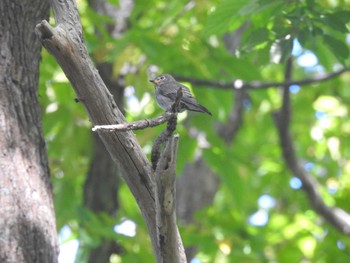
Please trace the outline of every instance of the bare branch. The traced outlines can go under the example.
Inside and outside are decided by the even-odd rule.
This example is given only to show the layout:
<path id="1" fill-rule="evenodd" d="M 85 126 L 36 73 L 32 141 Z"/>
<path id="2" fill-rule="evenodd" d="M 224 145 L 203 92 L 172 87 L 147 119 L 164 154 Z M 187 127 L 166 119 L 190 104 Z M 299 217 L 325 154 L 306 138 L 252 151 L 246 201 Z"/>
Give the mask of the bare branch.
<path id="1" fill-rule="evenodd" d="M 220 89 L 264 89 L 272 87 L 278 87 L 294 85 L 305 85 L 317 83 L 329 80 L 334 78 L 346 72 L 350 71 L 350 67 L 346 67 L 340 70 L 328 73 L 319 74 L 313 77 L 300 80 L 286 80 L 283 82 L 270 82 L 254 81 L 246 82 L 240 79 L 234 79 L 230 82 L 222 81 L 206 80 L 188 77 L 180 76 L 176 76 L 176 79 L 180 81 L 186 81 L 194 84 L 198 86 L 203 86 L 214 87 Z"/>
<path id="2" fill-rule="evenodd" d="M 307 173 L 296 156 L 291 134 L 289 129 L 290 115 L 291 115 L 290 111 L 289 85 L 285 84 L 283 88 L 283 100 L 281 109 L 273 115 L 276 126 L 278 130 L 280 142 L 284 159 L 288 167 L 292 171 L 293 175 L 301 180 L 303 186 L 302 188 L 307 195 L 310 203 L 314 210 L 324 217 L 327 221 L 333 225 L 343 233 L 350 236 L 350 215 L 345 211 L 339 208 L 327 206 L 323 200 L 319 190 L 319 183 L 308 173 Z M 287 65 L 285 74 L 286 82 L 287 84 L 291 76 L 292 67 L 290 59 Z"/>
<path id="3" fill-rule="evenodd" d="M 124 131 L 135 130 L 144 129 L 150 127 L 154 127 L 162 124 L 170 120 L 175 114 L 176 113 L 169 112 L 165 112 L 165 113 L 155 118 L 151 119 L 138 120 L 138 121 L 127 123 L 123 123 L 111 125 L 97 125 L 92 128 L 92 131 L 105 131 L 109 132 L 118 131 Z"/>
<path id="4" fill-rule="evenodd" d="M 243 121 L 244 105 L 244 101 L 247 96 L 247 92 L 243 89 L 240 89 L 235 92 L 234 97 L 234 105 L 232 109 L 226 124 L 219 124 L 217 130 L 218 135 L 219 135 L 224 139 L 227 144 L 231 143 L 234 139 L 237 133 L 241 126 Z"/>

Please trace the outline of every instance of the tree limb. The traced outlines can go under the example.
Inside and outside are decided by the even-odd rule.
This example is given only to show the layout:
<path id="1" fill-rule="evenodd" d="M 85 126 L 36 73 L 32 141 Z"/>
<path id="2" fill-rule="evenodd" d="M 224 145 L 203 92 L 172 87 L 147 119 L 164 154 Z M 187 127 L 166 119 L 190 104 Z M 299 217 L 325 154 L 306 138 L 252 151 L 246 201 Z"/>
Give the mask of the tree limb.
<path id="1" fill-rule="evenodd" d="M 285 84 L 283 87 L 283 92 L 282 94 L 283 100 L 281 109 L 273 114 L 274 119 L 278 132 L 282 151 L 284 159 L 289 169 L 290 169 L 294 176 L 300 179 L 302 183 L 302 188 L 307 195 L 310 203 L 314 210 L 317 212 L 330 223 L 343 233 L 350 236 L 350 215 L 345 211 L 339 208 L 327 206 L 323 200 L 318 188 L 319 188 L 318 182 L 308 173 L 305 170 L 298 159 L 296 155 L 289 127 L 291 115 L 290 108 L 290 99 L 289 84 Z M 292 67 L 291 57 L 287 63 L 285 75 L 286 83 L 288 83 L 291 77 Z"/>
<path id="2" fill-rule="evenodd" d="M 176 167 L 176 160 L 179 138 L 177 134 L 168 139 L 164 150 L 160 158 L 155 172 L 156 184 L 156 200 L 158 239 L 162 259 L 164 263 L 171 262 L 186 262 L 186 256 L 178 230 L 176 226 L 176 210 L 175 199 L 176 193 L 175 189 Z"/>
<path id="3" fill-rule="evenodd" d="M 162 124 L 170 120 L 175 114 L 176 113 L 169 112 L 165 112 L 165 113 L 155 118 L 151 119 L 138 120 L 138 121 L 127 123 L 123 123 L 111 125 L 97 125 L 92 128 L 92 131 L 107 131 L 111 132 L 116 131 L 124 131 L 135 130 L 144 129 L 150 127 L 154 127 Z"/>
<path id="4" fill-rule="evenodd" d="M 346 72 L 350 71 L 350 66 L 337 71 L 326 73 L 319 74 L 313 77 L 300 80 L 285 80 L 282 82 L 270 82 L 254 81 L 246 82 L 240 79 L 234 79 L 229 82 L 224 81 L 206 80 L 188 77 L 180 76 L 176 76 L 177 81 L 185 81 L 189 82 L 198 86 L 205 86 L 214 87 L 220 89 L 264 89 L 272 87 L 278 87 L 294 85 L 305 85 L 317 83 L 329 80 L 338 76 Z"/>
<path id="5" fill-rule="evenodd" d="M 57 61 L 71 83 L 76 93 L 79 100 L 83 104 L 87 111 L 90 119 L 93 125 L 104 124 L 125 124 L 126 120 L 115 103 L 112 96 L 107 89 L 100 76 L 94 66 L 88 54 L 83 37 L 81 24 L 75 2 L 74 0 L 52 0 L 51 3 L 55 15 L 56 23 L 56 27 L 51 27 L 47 21 L 43 21 L 36 26 L 36 31 L 41 37 L 43 45 L 48 51 Z M 158 262 L 162 262 L 159 246 L 156 221 L 155 190 L 154 173 L 134 134 L 129 131 L 115 133 L 98 133 L 106 148 L 111 155 L 112 159 L 120 164 L 124 181 L 126 182 L 137 202 L 147 226 L 155 255 Z"/>

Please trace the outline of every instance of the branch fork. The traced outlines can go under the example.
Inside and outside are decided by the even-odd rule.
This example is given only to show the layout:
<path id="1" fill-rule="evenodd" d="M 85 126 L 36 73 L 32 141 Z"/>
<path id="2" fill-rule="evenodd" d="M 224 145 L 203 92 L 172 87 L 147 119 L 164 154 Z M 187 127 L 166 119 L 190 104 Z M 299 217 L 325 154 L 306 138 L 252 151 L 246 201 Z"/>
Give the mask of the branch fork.
<path id="1" fill-rule="evenodd" d="M 83 37 L 81 25 L 76 5 L 74 0 L 52 0 L 51 5 L 55 14 L 56 27 L 51 27 L 47 21 L 43 21 L 36 26 L 36 31 L 42 39 L 42 44 L 57 61 L 71 83 L 78 98 L 87 111 L 91 122 L 94 126 L 101 123 L 108 125 L 117 123 L 117 127 L 121 128 L 124 132 L 99 132 L 98 134 L 113 160 L 120 165 L 122 177 L 130 189 L 140 209 L 148 229 L 156 259 L 158 263 L 171 262 L 186 262 L 184 250 L 176 224 L 174 209 L 170 199 L 174 196 L 173 183 L 175 176 L 175 167 L 178 141 L 178 137 L 169 132 L 163 152 L 160 156 L 157 169 L 153 169 L 142 149 L 131 130 L 136 124 L 128 126 L 124 116 L 115 103 L 112 96 L 105 85 L 93 64 L 88 54 Z M 166 113 L 157 120 L 174 124 L 170 127 L 176 127 L 176 112 L 172 113 Z M 144 120 L 144 126 L 151 126 L 152 121 Z M 162 219 L 164 214 L 172 220 Z M 165 181 L 170 183 L 162 183 L 163 179 L 167 178 L 171 178 Z M 164 233 L 171 233 L 165 237 Z M 161 207 L 165 206 L 164 213 Z"/>

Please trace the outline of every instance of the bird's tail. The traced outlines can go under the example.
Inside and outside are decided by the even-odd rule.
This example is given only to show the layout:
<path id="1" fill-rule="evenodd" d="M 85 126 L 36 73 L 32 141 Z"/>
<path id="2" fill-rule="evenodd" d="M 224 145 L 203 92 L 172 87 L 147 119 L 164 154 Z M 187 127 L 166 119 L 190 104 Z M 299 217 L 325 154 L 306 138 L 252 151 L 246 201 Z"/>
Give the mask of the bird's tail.
<path id="1" fill-rule="evenodd" d="M 212 116 L 212 114 L 208 109 L 201 105 L 202 104 L 197 103 L 194 107 L 194 104 L 192 107 L 192 104 L 189 108 L 188 106 L 188 110 L 192 111 L 205 113 L 211 116 Z"/>

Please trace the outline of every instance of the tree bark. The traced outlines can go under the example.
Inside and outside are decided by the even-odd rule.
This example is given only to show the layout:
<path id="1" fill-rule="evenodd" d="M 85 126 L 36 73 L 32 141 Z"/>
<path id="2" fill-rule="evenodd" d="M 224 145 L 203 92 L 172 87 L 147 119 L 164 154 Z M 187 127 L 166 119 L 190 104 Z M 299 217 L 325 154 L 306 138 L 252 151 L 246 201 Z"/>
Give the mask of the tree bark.
<path id="1" fill-rule="evenodd" d="M 156 198 L 157 218 L 158 242 L 161 253 L 162 262 L 167 263 L 183 263 L 187 262 L 183 245 L 179 233 L 176 222 L 176 205 L 175 200 L 176 192 L 175 188 L 176 168 L 177 150 L 179 137 L 176 135 L 170 137 L 167 141 L 155 172 L 156 182 Z"/>
<path id="2" fill-rule="evenodd" d="M 37 95 L 41 43 L 34 31 L 36 23 L 49 16 L 49 2 L 40 0 L 0 0 L 0 6 L 0 205 L 0 262 L 34 262 L 53 263 L 57 262 L 58 247 L 51 185 L 50 185 L 48 164 L 41 124 L 41 113 Z"/>

